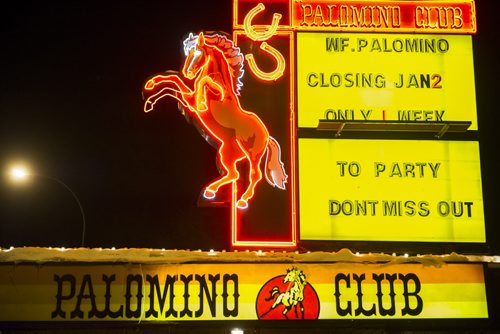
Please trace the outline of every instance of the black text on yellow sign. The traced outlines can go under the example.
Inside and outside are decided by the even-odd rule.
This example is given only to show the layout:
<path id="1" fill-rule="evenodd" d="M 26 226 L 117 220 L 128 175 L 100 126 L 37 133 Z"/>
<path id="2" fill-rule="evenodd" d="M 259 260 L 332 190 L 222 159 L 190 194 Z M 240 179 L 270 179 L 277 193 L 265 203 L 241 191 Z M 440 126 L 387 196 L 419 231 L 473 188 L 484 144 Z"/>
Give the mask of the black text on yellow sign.
<path id="1" fill-rule="evenodd" d="M 245 320 L 380 319 L 467 318 L 488 318 L 482 265 L 473 264 L 444 264 L 436 268 L 419 264 L 401 264 L 397 265 L 324 263 L 310 264 L 218 264 L 140 265 L 13 265 L 5 264 L 0 266 L 0 321 L 144 321 Z"/>
<path id="2" fill-rule="evenodd" d="M 388 34 L 308 33 L 297 33 L 297 80 L 298 127 L 316 127 L 319 119 L 340 120 L 387 120 L 410 121 L 471 121 L 470 130 L 477 130 L 472 45 L 471 37 L 462 35 Z"/>
<path id="3" fill-rule="evenodd" d="M 306 139 L 301 138 L 299 142 L 299 202 L 301 227 L 300 236 L 302 240 L 348 240 L 438 242 L 485 242 L 485 230 L 478 142 L 449 141 L 371 140 Z"/>

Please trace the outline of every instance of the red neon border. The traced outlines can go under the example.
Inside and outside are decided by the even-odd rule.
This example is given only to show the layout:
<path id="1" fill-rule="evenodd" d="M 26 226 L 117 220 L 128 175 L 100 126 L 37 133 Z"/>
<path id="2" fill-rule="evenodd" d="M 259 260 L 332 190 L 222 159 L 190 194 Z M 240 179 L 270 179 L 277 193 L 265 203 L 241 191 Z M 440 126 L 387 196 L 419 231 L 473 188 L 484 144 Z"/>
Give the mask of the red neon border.
<path id="1" fill-rule="evenodd" d="M 343 4 L 400 4 L 408 6 L 424 5 L 449 6 L 453 5 L 470 8 L 469 18 L 466 28 L 452 30 L 448 29 L 420 28 L 415 26 L 396 29 L 370 29 L 356 28 L 340 29 L 336 27 L 313 27 L 309 29 L 295 25 L 296 6 L 297 0 L 288 0 L 288 24 L 279 25 L 277 35 L 289 35 L 290 46 L 288 63 L 290 76 L 289 80 L 290 118 L 290 157 L 291 165 L 290 170 L 291 174 L 290 178 L 291 192 L 290 198 L 291 202 L 291 220 L 290 225 L 293 239 L 289 241 L 275 241 L 263 240 L 251 241 L 238 239 L 238 222 L 237 218 L 238 210 L 236 206 L 236 183 L 232 183 L 231 218 L 231 233 L 232 247 L 281 247 L 286 248 L 297 247 L 298 235 L 298 222 L 297 143 L 295 74 L 295 32 L 300 31 L 328 31 L 335 32 L 342 31 L 357 32 L 361 31 L 383 33 L 391 32 L 396 33 L 426 33 L 469 34 L 476 33 L 477 27 L 476 23 L 475 0 L 426 0 L 420 1 L 382 0 L 370 0 L 366 1 L 356 0 L 336 0 L 332 2 Z M 238 22 L 239 3 L 243 0 L 233 0 L 233 40 L 236 46 L 238 35 L 246 36 L 243 25 Z M 311 0 L 310 3 L 322 3 L 326 0 Z M 258 29 L 266 29 L 266 26 L 254 25 Z M 265 0 L 255 1 L 257 5 Z M 279 0 L 280 3 L 287 0 Z"/>
<path id="2" fill-rule="evenodd" d="M 297 3 L 302 3 L 302 1 L 294 0 L 288 0 L 288 11 L 289 19 L 287 24 L 280 24 L 277 30 L 284 31 L 318 31 L 341 32 L 369 32 L 392 33 L 430 33 L 453 34 L 473 34 L 477 32 L 475 0 L 423 0 L 419 1 L 415 0 L 408 1 L 400 0 L 307 0 L 311 4 L 317 4 L 326 3 L 330 4 L 375 5 L 379 5 L 383 4 L 390 5 L 417 6 L 415 5 L 430 6 L 457 6 L 462 8 L 470 8 L 469 19 L 467 23 L 467 27 L 458 29 L 434 28 L 422 28 L 415 26 L 409 26 L 397 28 L 370 28 L 322 26 L 306 27 L 295 24 L 297 20 L 296 16 L 297 12 L 296 7 Z M 233 30 L 243 30 L 243 23 L 238 22 L 239 3 L 245 1 L 239 0 L 233 0 Z M 266 0 L 255 1 L 255 4 L 262 3 L 266 3 Z M 266 26 L 255 25 L 256 28 L 262 27 Z M 278 2 L 285 2 L 281 0 Z"/>
<path id="3" fill-rule="evenodd" d="M 418 27 L 414 21 L 408 22 L 403 22 L 400 28 L 352 27 L 326 26 L 302 26 L 296 23 L 299 19 L 297 12 L 297 1 L 289 0 L 294 3 L 291 6 L 291 29 L 298 31 L 317 31 L 340 32 L 361 32 L 384 33 L 428 33 L 451 34 L 473 34 L 477 32 L 475 8 L 475 4 L 474 0 L 426 0 L 420 1 L 382 0 L 337 0 L 328 2 L 328 4 L 333 4 L 350 5 L 354 6 L 361 5 L 365 6 L 370 5 L 388 5 L 386 6 L 396 5 L 400 6 L 401 11 L 406 13 L 413 9 L 418 5 L 426 7 L 433 6 L 439 7 L 448 6 L 456 6 L 463 10 L 464 13 L 469 12 L 464 16 L 469 19 L 464 21 L 464 27 L 455 29 L 450 28 L 428 27 Z M 328 1 L 322 0 L 307 0 L 311 4 L 324 4 Z"/>
<path id="4" fill-rule="evenodd" d="M 231 243 L 233 247 L 244 247 L 293 248 L 297 247 L 297 197 L 296 180 L 297 176 L 296 169 L 296 134 L 295 97 L 295 50 L 295 44 L 294 33 L 290 31 L 276 33 L 275 35 L 289 37 L 289 59 L 288 63 L 290 76 L 289 85 L 289 99 L 290 107 L 289 111 L 290 117 L 289 128 L 290 160 L 291 164 L 290 169 L 289 184 L 291 185 L 290 196 L 291 221 L 289 226 L 291 230 L 291 240 L 287 241 L 253 240 L 239 240 L 238 237 L 239 226 L 237 217 L 238 213 L 236 193 L 237 195 L 236 183 L 232 182 L 231 215 Z M 245 35 L 244 31 L 233 30 L 233 43 L 237 46 L 238 35 Z M 251 75 L 249 72 L 247 75 Z"/>

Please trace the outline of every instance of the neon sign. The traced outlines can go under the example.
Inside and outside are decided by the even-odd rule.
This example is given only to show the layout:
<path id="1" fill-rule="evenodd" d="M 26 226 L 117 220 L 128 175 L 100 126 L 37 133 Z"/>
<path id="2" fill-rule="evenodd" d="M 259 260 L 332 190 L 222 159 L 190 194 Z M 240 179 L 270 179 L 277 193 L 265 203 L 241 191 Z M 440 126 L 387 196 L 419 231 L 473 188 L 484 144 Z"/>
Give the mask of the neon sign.
<path id="1" fill-rule="evenodd" d="M 234 26 L 233 37 L 245 56 L 251 75 L 247 77 L 246 86 L 251 96 L 267 96 L 267 98 L 244 100 L 247 104 L 252 106 L 252 110 L 259 110 L 260 115 L 268 117 L 266 122 L 273 125 L 273 133 L 279 133 L 281 137 L 281 143 L 285 145 L 284 156 L 287 161 L 291 177 L 289 181 L 291 189 L 283 196 L 264 194 L 260 195 L 271 199 L 273 206 L 260 202 L 257 206 L 252 208 L 253 212 L 232 211 L 232 246 L 257 247 L 295 247 L 297 238 L 296 216 L 295 127 L 294 105 L 293 98 L 294 82 L 293 37 L 291 33 L 283 30 L 283 26 L 289 18 L 281 13 L 279 9 L 284 6 L 284 2 L 263 4 L 259 3 L 246 3 L 248 10 L 244 15 L 243 20 L 244 24 L 240 27 Z M 247 227 L 251 221 L 252 227 L 256 221 L 260 225 L 251 231 Z M 238 14 L 235 10 L 235 19 Z"/>
<path id="2" fill-rule="evenodd" d="M 234 1 L 232 40 L 220 33 L 191 35 L 184 41 L 185 61 L 181 72 L 168 71 L 153 77 L 143 87 L 148 94 L 143 111 L 151 111 L 159 99 L 168 96 L 178 101 L 183 110 L 192 115 L 208 139 L 216 143 L 218 163 L 222 175 L 202 188 L 202 197 L 209 203 L 221 202 L 223 187 L 230 189 L 231 213 L 231 244 L 235 247 L 293 247 L 297 246 L 298 218 L 305 212 L 299 196 L 298 185 L 298 156 L 305 156 L 298 146 L 305 133 L 315 130 L 337 129 L 336 136 L 340 134 L 345 125 L 332 123 L 343 117 L 352 122 L 369 121 L 369 131 L 383 130 L 397 122 L 416 123 L 433 120 L 435 127 L 440 127 L 438 139 L 449 127 L 477 130 L 473 88 L 465 91 L 452 70 L 439 67 L 443 59 L 454 68 L 466 69 L 468 88 L 473 87 L 472 57 L 461 57 L 469 50 L 471 37 L 462 35 L 476 32 L 474 0 L 421 1 L 373 0 L 369 1 L 349 0 L 328 1 L 318 0 L 297 1 L 285 0 L 263 2 L 256 0 Z M 450 94 L 464 96 L 472 103 L 459 105 L 444 96 Z M 258 185 L 263 177 L 274 187 L 285 191 L 268 191 Z M 418 64 L 419 68 L 411 71 L 393 64 Z M 244 92 L 240 94 L 243 84 L 243 63 L 247 61 Z M 327 64 L 335 64 L 335 68 L 323 68 Z M 313 138 L 322 139 L 326 136 L 315 134 Z M 312 47 L 318 40 L 322 48 Z M 420 33 L 418 38 L 408 32 Z M 399 33 L 389 35 L 383 32 Z"/>
<path id="3" fill-rule="evenodd" d="M 248 37 L 255 41 L 264 41 L 272 37 L 277 31 L 282 15 L 278 13 L 274 13 L 272 23 L 266 31 L 260 32 L 256 31 L 252 25 L 252 21 L 257 14 L 264 11 L 265 7 L 263 3 L 259 3 L 259 4 L 249 11 L 245 17 L 244 21 L 244 25 L 245 31 Z"/>
<path id="4" fill-rule="evenodd" d="M 245 57 L 252 72 L 254 74 L 259 78 L 263 80 L 269 81 L 276 80 L 283 75 L 285 68 L 285 60 L 282 54 L 274 48 L 264 41 L 260 46 L 260 50 L 261 49 L 269 54 L 275 58 L 276 62 L 276 66 L 275 70 L 271 71 L 272 72 L 267 73 L 261 70 L 257 65 L 252 54 L 247 54 Z"/>
<path id="5" fill-rule="evenodd" d="M 184 42 L 184 50 L 186 58 L 180 75 L 176 73 L 170 73 L 166 75 L 157 75 L 147 81 L 143 89 L 148 92 L 160 91 L 147 98 L 144 108 L 145 113 L 151 111 L 158 100 L 167 96 L 174 98 L 195 117 L 204 130 L 218 145 L 218 162 L 223 170 L 223 175 L 204 188 L 203 195 L 206 199 L 214 199 L 222 186 L 235 182 L 241 177 L 236 164 L 245 158 L 249 164 L 248 185 L 236 202 L 237 209 L 247 209 L 249 200 L 254 196 L 255 188 L 262 178 L 261 164 L 264 158 L 264 177 L 269 184 L 283 190 L 288 178 L 281 159 L 281 150 L 277 141 L 269 135 L 267 128 L 257 115 L 242 108 L 239 101 L 239 91 L 242 85 L 240 80 L 243 75 L 243 57 L 240 51 L 227 36 L 219 34 L 200 34 L 195 37 L 192 33 Z M 195 81 L 192 88 L 185 83 L 183 78 Z"/>
<path id="6" fill-rule="evenodd" d="M 328 1 L 293 1 L 293 26 L 303 30 L 330 30 L 334 29 L 342 31 L 401 32 L 435 32 L 472 33 L 476 32 L 474 7 L 471 1 L 387 1 Z"/>
<path id="7" fill-rule="evenodd" d="M 253 54 L 247 54 L 245 57 L 251 70 L 254 75 L 263 80 L 268 81 L 276 80 L 283 75 L 285 68 L 285 60 L 282 54 L 277 50 L 271 46 L 265 41 L 273 37 L 277 32 L 282 15 L 278 13 L 273 14 L 272 24 L 268 28 L 263 31 L 259 31 L 252 25 L 252 21 L 257 14 L 265 10 L 265 6 L 261 3 L 260 3 L 249 11 L 244 20 L 244 30 L 247 37 L 254 41 L 262 41 L 260 49 L 264 51 L 273 57 L 276 63 L 276 69 L 268 73 L 261 70 L 256 63 Z"/>
<path id="8" fill-rule="evenodd" d="M 264 12 L 264 5 L 257 0 L 250 0 L 242 1 L 234 0 L 234 29 L 241 29 L 250 24 L 255 25 L 255 34 L 262 35 L 268 33 L 285 30 L 294 31 L 335 31 L 358 32 L 382 32 L 405 33 L 411 32 L 426 33 L 446 33 L 471 34 L 477 31 L 475 7 L 473 0 L 434 0 L 430 1 L 370 0 L 300 0 L 278 1 L 268 2 L 267 6 L 272 8 L 272 15 Z M 271 19 L 271 25 L 266 29 L 261 23 Z"/>
<path id="9" fill-rule="evenodd" d="M 388 32 L 405 32 L 476 33 L 474 5 L 472 1 L 430 1 L 426 2 L 418 1 L 381 1 L 377 0 L 367 1 L 308 1 L 294 2 L 293 9 L 293 26 L 301 30 L 324 30 L 357 31 Z"/>

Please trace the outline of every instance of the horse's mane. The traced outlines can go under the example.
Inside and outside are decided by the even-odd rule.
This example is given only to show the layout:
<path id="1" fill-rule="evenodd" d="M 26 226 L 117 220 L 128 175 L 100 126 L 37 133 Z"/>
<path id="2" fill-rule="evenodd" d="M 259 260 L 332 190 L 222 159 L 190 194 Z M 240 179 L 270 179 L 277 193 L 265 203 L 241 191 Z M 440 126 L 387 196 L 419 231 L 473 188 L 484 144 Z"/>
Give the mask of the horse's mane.
<path id="1" fill-rule="evenodd" d="M 241 79 L 244 73 L 244 58 L 239 47 L 236 47 L 231 39 L 224 34 L 218 33 L 204 33 L 205 44 L 209 46 L 214 47 L 222 53 L 229 67 L 230 73 L 232 77 L 231 81 L 235 92 L 238 96 L 243 85 L 240 79 Z M 190 34 L 188 38 L 184 42 L 185 51 L 193 46 L 197 41 L 198 36 Z"/>

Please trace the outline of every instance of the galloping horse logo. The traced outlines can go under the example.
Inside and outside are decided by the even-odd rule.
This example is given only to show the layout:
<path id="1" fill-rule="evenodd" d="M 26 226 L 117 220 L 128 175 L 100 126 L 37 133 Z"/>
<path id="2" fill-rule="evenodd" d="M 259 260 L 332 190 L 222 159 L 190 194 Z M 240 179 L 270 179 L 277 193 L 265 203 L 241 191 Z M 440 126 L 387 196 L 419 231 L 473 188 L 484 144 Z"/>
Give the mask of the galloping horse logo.
<path id="1" fill-rule="evenodd" d="M 319 300 L 315 291 L 306 279 L 306 276 L 301 269 L 295 267 L 288 269 L 286 275 L 276 277 L 267 282 L 262 288 L 257 298 L 257 314 L 259 319 L 268 320 L 284 319 L 317 319 L 319 314 Z M 293 314 L 288 313 L 293 309 Z"/>
<path id="2" fill-rule="evenodd" d="M 205 34 L 201 33 L 197 36 L 190 34 L 184 41 L 185 60 L 181 74 L 169 71 L 162 75 L 156 75 L 147 81 L 143 90 L 154 94 L 148 97 L 144 106 L 145 113 L 151 111 L 158 100 L 166 96 L 173 97 L 199 124 L 204 132 L 218 144 L 217 155 L 222 175 L 204 188 L 203 196 L 208 199 L 214 199 L 220 187 L 238 180 L 240 176 L 236 166 L 239 161 L 247 159 L 249 164 L 248 185 L 237 201 L 237 207 L 243 209 L 248 207 L 248 202 L 254 195 L 255 187 L 262 180 L 261 162 L 265 155 L 264 175 L 269 184 L 284 190 L 288 178 L 281 160 L 281 153 L 279 143 L 270 136 L 265 125 L 257 115 L 242 108 L 239 99 L 239 91 L 243 84 L 240 80 L 243 75 L 243 55 L 228 37 L 219 33 Z M 188 84 L 193 80 L 192 89 Z M 187 84 L 183 79 L 187 79 Z"/>

